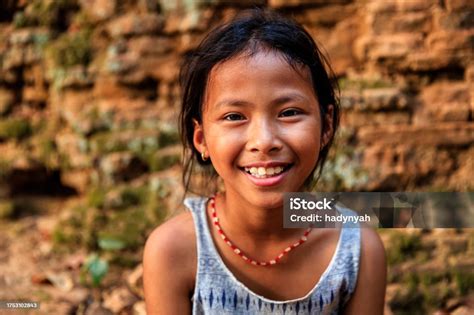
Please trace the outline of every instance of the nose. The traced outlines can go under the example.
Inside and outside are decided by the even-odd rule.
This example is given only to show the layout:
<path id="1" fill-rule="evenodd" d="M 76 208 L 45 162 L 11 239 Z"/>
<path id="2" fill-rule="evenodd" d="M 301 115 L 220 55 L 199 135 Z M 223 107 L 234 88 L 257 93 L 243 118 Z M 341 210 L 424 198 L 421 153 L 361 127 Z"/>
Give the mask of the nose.
<path id="1" fill-rule="evenodd" d="M 254 118 L 249 125 L 247 132 L 247 142 L 246 146 L 248 150 L 255 153 L 257 152 L 267 154 L 274 151 L 279 151 L 282 147 L 282 142 L 280 138 L 279 131 L 277 124 L 266 118 Z"/>

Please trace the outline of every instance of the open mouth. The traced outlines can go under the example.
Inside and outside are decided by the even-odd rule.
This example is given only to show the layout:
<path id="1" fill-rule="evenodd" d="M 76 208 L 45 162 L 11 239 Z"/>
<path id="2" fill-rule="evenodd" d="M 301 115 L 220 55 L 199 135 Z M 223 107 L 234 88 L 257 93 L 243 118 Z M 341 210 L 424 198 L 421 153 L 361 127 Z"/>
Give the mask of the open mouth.
<path id="1" fill-rule="evenodd" d="M 277 176 L 285 172 L 290 169 L 293 165 L 294 164 L 289 164 L 285 166 L 267 167 L 268 168 L 262 167 L 245 167 L 239 168 L 254 177 L 257 178 L 268 178 Z"/>

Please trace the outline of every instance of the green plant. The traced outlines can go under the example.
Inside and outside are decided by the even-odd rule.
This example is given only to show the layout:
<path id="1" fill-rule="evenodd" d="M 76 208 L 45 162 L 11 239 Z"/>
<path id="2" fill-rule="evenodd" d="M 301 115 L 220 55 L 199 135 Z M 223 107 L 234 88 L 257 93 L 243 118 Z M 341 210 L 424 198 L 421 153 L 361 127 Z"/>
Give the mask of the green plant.
<path id="1" fill-rule="evenodd" d="M 95 187 L 89 191 L 87 199 L 88 201 L 88 205 L 91 207 L 98 208 L 102 208 L 104 205 L 106 193 L 105 189 L 101 187 Z"/>
<path id="2" fill-rule="evenodd" d="M 29 22 L 27 17 L 24 12 L 16 12 L 13 19 L 13 26 L 16 28 L 22 28 L 28 26 L 28 24 Z"/>
<path id="3" fill-rule="evenodd" d="M 174 144 L 177 144 L 179 141 L 179 134 L 176 128 L 168 127 L 162 127 L 160 131 L 158 143 L 158 146 L 161 148 Z"/>
<path id="4" fill-rule="evenodd" d="M 0 158 L 0 180 L 2 180 L 7 177 L 11 170 L 11 161 L 3 159 Z"/>
<path id="5" fill-rule="evenodd" d="M 453 273 L 454 281 L 458 290 L 460 294 L 461 295 L 465 295 L 469 293 L 470 291 L 474 291 L 474 272 L 473 272 L 454 271 Z"/>
<path id="6" fill-rule="evenodd" d="M 24 216 L 32 215 L 40 213 L 42 209 L 39 203 L 36 203 L 30 199 L 26 198 L 13 198 L 15 199 L 0 201 L 0 208 L 3 206 L 3 211 L 1 208 L 0 212 L 4 212 L 5 218 L 12 219 L 17 219 Z M 3 215 L 0 213 L 0 219 Z"/>
<path id="7" fill-rule="evenodd" d="M 32 129 L 31 125 L 29 121 L 25 119 L 15 118 L 8 118 L 0 121 L 0 139 L 6 140 L 15 139 L 19 140 L 23 139 L 28 136 L 32 134 Z"/>
<path id="8" fill-rule="evenodd" d="M 104 154 L 108 153 L 125 151 L 128 149 L 127 144 L 120 140 L 115 137 L 113 132 L 104 132 L 93 135 L 90 141 L 90 148 L 93 154 Z"/>
<path id="9" fill-rule="evenodd" d="M 148 157 L 147 162 L 152 172 L 155 172 L 164 170 L 170 167 L 179 163 L 181 159 L 180 155 L 176 154 L 161 154 L 163 155 L 152 154 L 152 155 Z"/>
<path id="10" fill-rule="evenodd" d="M 413 234 L 406 234 L 399 233 L 391 235 L 389 243 L 390 245 L 387 249 L 387 260 L 390 266 L 404 261 L 410 258 L 415 257 L 417 252 L 422 249 L 421 241 L 419 235 Z"/>
<path id="11" fill-rule="evenodd" d="M 60 251 L 81 246 L 90 251 L 96 251 L 111 264 L 129 265 L 140 260 L 139 251 L 142 247 L 148 234 L 164 219 L 166 212 L 163 200 L 166 196 L 163 192 L 169 183 L 162 181 L 154 181 L 152 185 L 133 187 L 124 186 L 111 190 L 99 186 L 91 189 L 85 203 L 75 207 L 69 212 L 69 216 L 61 220 L 56 227 L 53 236 L 56 251 Z M 122 258 L 125 252 L 130 259 Z"/>
<path id="12" fill-rule="evenodd" d="M 56 144 L 54 140 L 54 139 L 43 137 L 38 140 L 38 152 L 40 160 L 49 168 L 52 169 L 58 166 L 58 154 Z"/>
<path id="13" fill-rule="evenodd" d="M 15 206 L 13 202 L 9 200 L 0 200 L 0 219 L 8 219 L 12 217 L 15 211 Z"/>
<path id="14" fill-rule="evenodd" d="M 61 69 L 67 69 L 76 65 L 88 65 L 92 58 L 91 35 L 91 29 L 84 29 L 73 33 L 66 33 L 62 35 L 48 48 L 49 54 L 56 66 Z"/>
<path id="15" fill-rule="evenodd" d="M 120 250 L 126 247 L 126 243 L 121 240 L 109 237 L 100 237 L 98 241 L 99 248 L 105 250 Z"/>
<path id="16" fill-rule="evenodd" d="M 103 216 L 96 208 L 92 208 L 82 205 L 78 205 L 71 209 L 68 217 L 59 221 L 54 230 L 53 235 L 53 239 L 55 250 L 68 252 L 72 248 L 79 246 L 84 246 L 85 248 L 95 250 L 97 246 L 96 241 L 97 228 L 103 224 Z"/>
<path id="17" fill-rule="evenodd" d="M 423 295 L 419 291 L 416 286 L 411 286 L 397 290 L 392 298 L 388 303 L 390 307 L 394 314 L 407 315 L 426 314 L 423 303 Z"/>
<path id="18" fill-rule="evenodd" d="M 88 256 L 84 265 L 81 270 L 81 275 L 80 279 L 83 284 L 87 284 L 89 276 L 92 281 L 92 287 L 99 287 L 103 279 L 106 275 L 108 271 L 109 267 L 107 261 L 102 259 L 95 253 Z"/>
<path id="19" fill-rule="evenodd" d="M 77 10 L 77 0 L 56 0 L 52 1 L 44 0 L 34 0 L 29 2 L 24 11 L 18 12 L 15 14 L 13 23 L 16 28 L 38 26 L 54 27 L 59 26 L 62 24 L 67 16 L 66 12 Z"/>
<path id="20" fill-rule="evenodd" d="M 425 309 L 440 308 L 445 304 L 447 300 L 451 295 L 450 290 L 443 285 L 433 285 L 429 286 L 424 286 L 420 289 L 423 296 L 423 302 Z"/>
<path id="21" fill-rule="evenodd" d="M 368 182 L 368 172 L 361 164 L 362 149 L 357 150 L 351 142 L 351 140 L 355 133 L 355 130 L 351 128 L 341 128 L 337 133 L 334 140 L 334 143 L 329 153 L 318 183 L 315 189 L 317 191 L 349 191 L 358 189 Z"/>

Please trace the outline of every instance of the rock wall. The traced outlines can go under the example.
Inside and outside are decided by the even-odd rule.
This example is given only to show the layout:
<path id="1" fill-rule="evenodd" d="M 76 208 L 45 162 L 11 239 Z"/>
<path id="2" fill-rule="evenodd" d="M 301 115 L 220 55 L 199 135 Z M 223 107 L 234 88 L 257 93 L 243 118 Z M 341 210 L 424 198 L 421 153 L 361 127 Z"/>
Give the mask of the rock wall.
<path id="1" fill-rule="evenodd" d="M 45 173 L 43 182 L 83 193 L 92 185 L 130 181 L 168 168 L 179 161 L 179 153 L 175 120 L 179 104 L 179 90 L 177 78 L 181 57 L 194 48 L 208 29 L 232 17 L 240 10 L 254 6 L 269 6 L 300 21 L 327 50 L 342 87 L 341 105 L 344 111 L 338 149 L 334 150 L 320 189 L 402 190 L 407 189 L 464 190 L 473 188 L 474 92 L 474 66 L 472 62 L 474 37 L 473 22 L 474 8 L 470 1 L 455 0 L 325 1 L 213 1 L 179 2 L 142 0 L 136 1 L 69 0 L 55 1 L 4 1 L 0 20 L 0 141 L 2 178 L 1 191 L 6 196 L 22 191 L 18 170 L 33 174 L 42 170 L 59 170 L 60 178 L 55 180 Z"/>

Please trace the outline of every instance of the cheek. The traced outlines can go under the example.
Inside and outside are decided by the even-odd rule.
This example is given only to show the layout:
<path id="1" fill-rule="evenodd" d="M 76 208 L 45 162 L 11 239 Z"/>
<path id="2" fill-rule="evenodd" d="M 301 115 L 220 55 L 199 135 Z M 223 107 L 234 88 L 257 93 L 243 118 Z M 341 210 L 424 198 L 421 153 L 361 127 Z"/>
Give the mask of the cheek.
<path id="1" fill-rule="evenodd" d="M 282 131 L 287 142 L 300 157 L 304 162 L 308 162 L 310 164 L 315 164 L 318 159 L 321 146 L 321 138 L 320 125 L 313 123 L 315 124 L 309 124 L 305 126 L 301 126 L 294 128 L 286 128 L 286 130 Z"/>
<path id="2" fill-rule="evenodd" d="M 206 138 L 207 143 L 209 152 L 214 159 L 213 165 L 214 163 L 216 165 L 222 162 L 227 163 L 232 162 L 237 156 L 242 149 L 243 141 L 242 133 L 228 131 L 224 131 L 219 128 L 214 129 L 210 128 L 207 134 L 212 135 L 218 135 L 216 136 L 211 136 Z"/>

